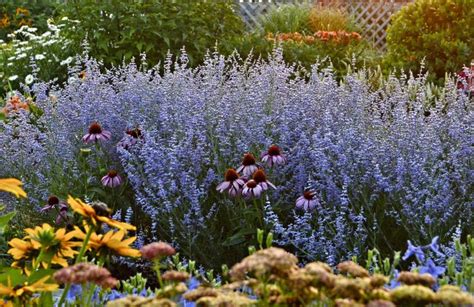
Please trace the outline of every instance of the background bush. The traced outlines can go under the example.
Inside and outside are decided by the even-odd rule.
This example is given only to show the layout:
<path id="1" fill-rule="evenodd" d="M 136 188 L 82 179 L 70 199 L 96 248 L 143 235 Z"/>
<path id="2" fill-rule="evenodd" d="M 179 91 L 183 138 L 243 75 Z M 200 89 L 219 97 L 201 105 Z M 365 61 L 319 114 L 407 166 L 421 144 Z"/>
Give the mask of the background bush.
<path id="1" fill-rule="evenodd" d="M 185 46 L 191 65 L 199 64 L 207 50 L 217 43 L 239 35 L 243 35 L 244 27 L 242 21 L 235 11 L 234 2 L 229 0 L 209 1 L 168 1 L 156 0 L 140 2 L 118 1 L 101 1 L 87 0 L 85 1 L 69 1 L 62 8 L 62 14 L 70 18 L 80 20 L 77 28 L 66 33 L 66 37 L 79 44 L 87 37 L 91 56 L 102 61 L 108 66 L 128 61 L 133 57 L 139 58 L 141 53 L 146 53 L 149 62 L 153 64 L 164 61 L 169 50 L 173 54 L 177 54 Z"/>
<path id="2" fill-rule="evenodd" d="M 40 33 L 47 31 L 47 19 L 56 16 L 57 2 L 55 1 L 44 0 L 40 1 L 14 0 L 16 1 L 2 1 L 0 8 L 0 40 L 8 41 L 7 35 L 25 25 L 37 28 Z"/>
<path id="3" fill-rule="evenodd" d="M 342 31 L 351 32 L 360 30 L 354 23 L 350 16 L 340 10 L 333 8 L 325 8 L 302 5 L 283 5 L 271 10 L 261 17 L 262 28 L 251 31 L 244 36 L 235 37 L 227 44 L 220 44 L 220 51 L 229 55 L 235 49 L 244 57 L 252 53 L 255 57 L 268 58 L 275 46 L 275 42 L 267 39 L 268 34 L 289 33 L 297 32 L 306 35 L 312 35 L 319 31 Z M 370 43 L 363 39 L 359 41 L 354 40 L 347 44 L 339 43 L 332 41 L 320 41 L 310 44 L 288 41 L 282 43 L 284 60 L 288 63 L 296 63 L 306 68 L 319 61 L 324 59 L 331 64 L 334 70 L 340 78 L 350 67 L 377 66 L 380 59 L 380 53 L 373 48 Z"/>
<path id="4" fill-rule="evenodd" d="M 431 75 L 431 79 L 441 79 L 445 77 L 445 73 L 460 71 L 464 65 L 468 66 L 474 57 L 474 3 L 470 0 L 418 0 L 403 7 L 393 18 L 392 22 L 387 31 L 387 42 L 388 54 L 385 63 L 390 67 L 398 67 L 406 70 L 419 71 L 422 60 L 426 68 Z"/>

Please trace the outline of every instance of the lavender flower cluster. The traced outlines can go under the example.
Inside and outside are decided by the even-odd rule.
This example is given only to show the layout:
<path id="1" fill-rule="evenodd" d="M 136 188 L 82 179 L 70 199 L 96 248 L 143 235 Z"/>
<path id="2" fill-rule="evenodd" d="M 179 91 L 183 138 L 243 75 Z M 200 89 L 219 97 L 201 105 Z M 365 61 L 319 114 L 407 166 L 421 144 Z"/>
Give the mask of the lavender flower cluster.
<path id="1" fill-rule="evenodd" d="M 241 216 L 239 201 L 225 197 L 215 190 L 229 166 L 239 166 L 244 153 L 259 154 L 276 143 L 285 154 L 286 164 L 274 168 L 266 175 L 277 188 L 258 192 L 265 193 L 266 205 L 262 209 L 267 227 L 275 233 L 276 244 L 293 247 L 299 257 L 318 258 L 334 265 L 342 258 L 363 253 L 368 245 L 400 250 L 407 239 L 420 244 L 439 234 L 441 243 L 447 241 L 459 225 L 466 232 L 472 232 L 473 210 L 473 106 L 468 97 L 458 92 L 454 82 L 447 83 L 438 99 L 430 99 L 425 76 L 391 76 L 374 90 L 367 70 L 349 74 L 339 83 L 332 72 L 315 64 L 310 72 L 285 64 L 278 49 L 269 61 L 242 60 L 237 57 L 225 58 L 217 54 L 209 55 L 201 68 L 189 69 L 185 54 L 175 63 L 168 59 L 163 68 L 141 69 L 132 64 L 101 73 L 99 64 L 88 58 L 71 68 L 71 76 L 85 70 L 87 77 L 74 79 L 63 88 L 44 83 L 36 84 L 30 89 L 43 112 L 40 129 L 32 123 L 22 123 L 20 139 L 11 132 L 0 135 L 0 156 L 5 160 L 0 175 L 26 176 L 15 172 L 16 167 L 32 168 L 45 190 L 37 195 L 46 199 L 54 176 L 49 176 L 55 164 L 69 170 L 71 182 L 78 176 L 77 156 L 92 123 L 99 123 L 108 134 L 99 143 L 109 155 L 114 167 L 133 187 L 136 203 L 151 220 L 153 240 L 170 239 L 183 250 L 201 250 L 211 242 L 223 242 L 221 229 L 234 216 Z M 231 185 L 219 189 L 237 195 L 244 182 L 230 192 Z M 8 132 L 13 129 L 11 120 L 3 129 Z M 11 152 L 20 157 L 29 157 L 18 162 Z"/>

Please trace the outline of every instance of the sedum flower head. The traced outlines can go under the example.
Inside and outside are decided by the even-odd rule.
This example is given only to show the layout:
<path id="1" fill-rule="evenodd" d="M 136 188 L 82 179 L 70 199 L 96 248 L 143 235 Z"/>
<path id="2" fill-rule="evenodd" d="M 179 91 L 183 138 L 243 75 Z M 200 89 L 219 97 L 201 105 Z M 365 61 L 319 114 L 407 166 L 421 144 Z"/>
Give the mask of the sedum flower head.
<path id="1" fill-rule="evenodd" d="M 140 250 L 142 257 L 149 260 L 158 259 L 174 255 L 176 251 L 172 246 L 167 243 L 163 242 L 159 241 L 161 242 L 156 242 L 143 246 Z"/>

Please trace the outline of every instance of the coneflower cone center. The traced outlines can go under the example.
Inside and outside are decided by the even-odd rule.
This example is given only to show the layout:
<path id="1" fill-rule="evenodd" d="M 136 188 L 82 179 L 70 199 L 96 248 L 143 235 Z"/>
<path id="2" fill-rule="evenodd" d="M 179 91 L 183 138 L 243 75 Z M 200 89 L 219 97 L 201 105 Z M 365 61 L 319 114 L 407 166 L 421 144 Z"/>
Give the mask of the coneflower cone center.
<path id="1" fill-rule="evenodd" d="M 98 134 L 102 133 L 102 128 L 99 123 L 94 123 L 90 125 L 89 129 L 89 133 L 92 134 Z"/>
<path id="2" fill-rule="evenodd" d="M 247 166 L 253 165 L 257 162 L 256 161 L 254 157 L 252 154 L 245 154 L 242 162 L 242 165 Z"/>
<path id="3" fill-rule="evenodd" d="M 310 191 L 305 191 L 303 194 L 304 198 L 308 200 L 313 200 L 314 196 L 314 193 Z"/>
<path id="4" fill-rule="evenodd" d="M 48 205 L 53 206 L 59 204 L 59 201 L 58 197 L 54 196 L 50 196 L 48 199 Z"/>
<path id="5" fill-rule="evenodd" d="M 268 154 L 272 156 L 276 156 L 281 154 L 280 148 L 278 146 L 274 145 L 270 146 L 268 150 Z"/>
<path id="6" fill-rule="evenodd" d="M 228 169 L 225 174 L 225 181 L 232 181 L 230 182 L 237 180 L 239 177 L 238 173 L 233 169 Z"/>
<path id="7" fill-rule="evenodd" d="M 118 172 L 114 170 L 110 170 L 107 175 L 112 178 L 116 177 L 118 173 L 116 173 Z"/>
<path id="8" fill-rule="evenodd" d="M 141 137 L 141 133 L 140 129 L 137 128 L 132 130 L 127 130 L 126 133 L 134 138 L 138 138 Z"/>
<path id="9" fill-rule="evenodd" d="M 258 183 L 265 182 L 266 182 L 266 176 L 263 170 L 258 170 L 254 173 L 253 178 L 253 180 Z"/>
<path id="10" fill-rule="evenodd" d="M 248 188 L 255 188 L 257 186 L 257 182 L 254 180 L 249 180 L 246 185 L 247 185 Z"/>

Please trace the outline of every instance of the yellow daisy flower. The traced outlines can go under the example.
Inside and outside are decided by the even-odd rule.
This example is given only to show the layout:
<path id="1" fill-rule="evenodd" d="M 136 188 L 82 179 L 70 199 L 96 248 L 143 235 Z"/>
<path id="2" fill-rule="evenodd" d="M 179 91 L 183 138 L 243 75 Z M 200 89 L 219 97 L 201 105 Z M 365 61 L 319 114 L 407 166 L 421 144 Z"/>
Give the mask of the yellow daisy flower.
<path id="1" fill-rule="evenodd" d="M 10 299 L 17 298 L 24 299 L 30 297 L 33 293 L 40 292 L 49 292 L 56 291 L 60 287 L 56 284 L 49 284 L 45 283 L 51 276 L 47 276 L 30 285 L 26 282 L 21 285 L 16 285 L 12 286 L 10 278 L 8 278 L 8 284 L 6 285 L 0 284 L 0 296 L 6 297 Z"/>
<path id="2" fill-rule="evenodd" d="M 17 197 L 26 197 L 27 195 L 25 191 L 20 187 L 23 184 L 20 180 L 12 178 L 8 178 L 6 179 L 0 179 L 0 190 L 8 192 L 13 194 Z"/>
<path id="3" fill-rule="evenodd" d="M 113 254 L 128 257 L 138 257 L 141 255 L 140 251 L 128 246 L 133 243 L 136 239 L 136 237 L 131 237 L 124 240 L 123 239 L 127 233 L 123 230 L 115 231 L 111 230 L 105 234 L 100 234 L 92 233 L 89 240 L 88 247 L 93 250 L 95 250 L 98 254 L 103 255 Z M 83 232 L 76 226 L 76 237 L 80 239 L 84 240 L 87 234 Z M 89 229 L 86 225 L 85 228 L 87 233 Z"/>
<path id="4" fill-rule="evenodd" d="M 66 258 L 71 258 L 79 252 L 73 249 L 83 244 L 81 242 L 71 241 L 75 236 L 75 230 L 66 234 L 66 229 L 62 228 L 56 231 L 50 225 L 45 223 L 41 226 L 38 226 L 33 229 L 31 227 L 24 230 L 28 234 L 24 239 L 29 239 L 33 247 L 38 250 L 42 248 L 53 253 L 51 261 L 52 264 L 57 264 L 63 267 L 67 267 L 68 266 Z M 47 263 L 42 263 L 44 267 Z"/>
<path id="5" fill-rule="evenodd" d="M 110 218 L 110 212 L 108 208 L 98 204 L 91 206 L 83 202 L 79 199 L 68 196 L 68 203 L 74 211 L 86 218 L 95 226 L 102 222 L 108 224 L 109 226 L 117 228 L 123 230 L 136 230 L 135 226 L 122 222 L 117 221 Z"/>

